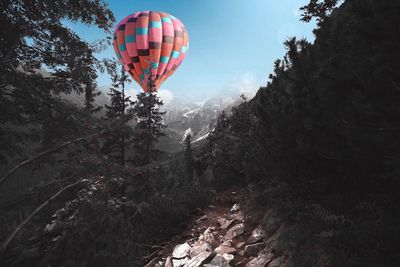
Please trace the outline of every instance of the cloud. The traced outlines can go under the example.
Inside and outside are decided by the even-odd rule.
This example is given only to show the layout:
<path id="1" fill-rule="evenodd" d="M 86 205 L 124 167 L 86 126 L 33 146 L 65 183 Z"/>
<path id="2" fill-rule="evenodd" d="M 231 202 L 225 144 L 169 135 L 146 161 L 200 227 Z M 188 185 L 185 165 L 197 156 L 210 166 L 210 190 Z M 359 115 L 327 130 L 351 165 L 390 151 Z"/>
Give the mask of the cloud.
<path id="1" fill-rule="evenodd" d="M 168 104 L 174 99 L 174 95 L 172 91 L 165 89 L 160 89 L 158 92 L 158 96 L 163 100 L 164 104 Z"/>
<path id="2" fill-rule="evenodd" d="M 238 95 L 244 94 L 246 97 L 251 98 L 255 95 L 258 90 L 260 86 L 255 77 L 254 73 L 247 71 L 248 72 L 244 72 L 234 84 L 233 86 L 234 92 L 235 95 L 240 94 Z"/>

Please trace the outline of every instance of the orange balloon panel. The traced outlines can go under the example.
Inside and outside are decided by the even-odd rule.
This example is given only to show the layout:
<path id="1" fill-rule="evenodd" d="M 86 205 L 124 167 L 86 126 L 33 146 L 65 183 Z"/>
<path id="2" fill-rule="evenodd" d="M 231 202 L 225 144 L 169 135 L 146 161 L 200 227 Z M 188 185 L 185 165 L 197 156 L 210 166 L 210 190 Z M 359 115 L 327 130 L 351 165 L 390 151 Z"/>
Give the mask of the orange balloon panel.
<path id="1" fill-rule="evenodd" d="M 152 83 L 157 91 L 160 85 L 169 77 L 170 77 L 183 61 L 188 50 L 189 44 L 188 34 L 184 26 L 180 20 L 173 16 L 162 12 L 145 11 L 135 13 L 128 16 L 121 21 L 116 28 L 114 34 L 113 46 L 118 59 L 124 65 L 125 69 L 142 88 L 144 92 L 148 92 Z"/>

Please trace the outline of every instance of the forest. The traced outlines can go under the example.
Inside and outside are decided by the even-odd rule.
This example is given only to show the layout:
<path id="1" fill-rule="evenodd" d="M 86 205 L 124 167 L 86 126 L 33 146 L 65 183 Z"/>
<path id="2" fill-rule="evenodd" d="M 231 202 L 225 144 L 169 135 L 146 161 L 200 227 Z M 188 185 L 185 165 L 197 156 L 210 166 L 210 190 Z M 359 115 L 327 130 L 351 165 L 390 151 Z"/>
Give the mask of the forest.
<path id="1" fill-rule="evenodd" d="M 124 91 L 131 79 L 115 59 L 98 60 L 94 54 L 112 44 L 112 33 L 116 20 L 106 1 L 100 0 L 1 0 L 0 5 L 0 231 L 0 266 L 268 266 L 399 266 L 400 256 L 397 245 L 400 241 L 400 0 L 310 0 L 300 10 L 303 23 L 316 22 L 314 43 L 291 36 L 283 45 L 287 52 L 273 63 L 274 70 L 253 98 L 242 97 L 235 106 L 218 114 L 207 137 L 195 143 L 187 134 L 181 146 L 172 152 L 164 152 L 159 145 L 166 132 L 162 99 L 154 92 L 139 93 L 134 100 Z M 208 237 L 214 226 L 201 231 L 203 239 L 199 240 L 208 256 L 198 264 L 176 261 L 189 256 L 176 257 L 176 245 L 190 238 L 181 234 L 206 218 L 210 220 L 220 205 L 232 208 L 232 221 L 246 224 L 243 236 L 250 233 L 258 224 L 264 240 L 255 253 L 249 252 L 254 242 L 243 240 L 244 255 L 240 254 L 239 237 L 232 236 L 234 245 L 225 243 L 217 247 L 234 248 L 235 252 L 226 252 L 218 265 L 214 260 L 220 254 Z M 64 24 L 66 20 L 94 26 L 104 31 L 108 37 L 92 43 L 87 42 Z M 111 100 L 101 105 L 96 99 L 101 95 L 96 80 L 99 72 L 108 73 L 113 80 L 106 96 Z M 66 101 L 70 95 L 80 95 L 83 100 L 81 107 Z M 238 218 L 238 201 L 244 218 Z"/>

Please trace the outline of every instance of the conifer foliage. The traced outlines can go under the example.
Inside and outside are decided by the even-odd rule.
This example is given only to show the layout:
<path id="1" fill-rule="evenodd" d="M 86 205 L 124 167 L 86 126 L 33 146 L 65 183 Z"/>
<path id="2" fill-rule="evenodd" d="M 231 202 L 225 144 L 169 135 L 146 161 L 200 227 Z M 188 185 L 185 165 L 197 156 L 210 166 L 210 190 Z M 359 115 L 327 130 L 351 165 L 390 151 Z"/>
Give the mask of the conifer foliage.
<path id="1" fill-rule="evenodd" d="M 108 95 L 110 96 L 110 105 L 105 104 L 106 111 L 105 120 L 112 122 L 118 120 L 122 122 L 122 125 L 109 134 L 102 148 L 102 152 L 107 155 L 110 160 L 117 162 L 123 165 L 125 164 L 125 155 L 126 149 L 130 147 L 133 132 L 131 127 L 127 124 L 133 119 L 132 108 L 134 101 L 130 100 L 130 96 L 126 96 L 125 91 L 126 84 L 131 81 L 128 77 L 123 68 L 118 68 L 118 63 L 114 61 L 106 61 L 105 64 L 112 79 L 112 86 Z"/>
<path id="2" fill-rule="evenodd" d="M 158 152 L 155 148 L 156 143 L 161 136 L 165 135 L 163 131 L 164 126 L 162 116 L 166 113 L 159 110 L 163 103 L 162 101 L 153 90 L 146 93 L 141 93 L 137 95 L 137 101 L 134 106 L 133 111 L 137 120 L 137 124 L 134 130 L 134 144 L 137 162 L 138 162 L 142 165 L 149 164 L 152 160 L 156 158 Z"/>

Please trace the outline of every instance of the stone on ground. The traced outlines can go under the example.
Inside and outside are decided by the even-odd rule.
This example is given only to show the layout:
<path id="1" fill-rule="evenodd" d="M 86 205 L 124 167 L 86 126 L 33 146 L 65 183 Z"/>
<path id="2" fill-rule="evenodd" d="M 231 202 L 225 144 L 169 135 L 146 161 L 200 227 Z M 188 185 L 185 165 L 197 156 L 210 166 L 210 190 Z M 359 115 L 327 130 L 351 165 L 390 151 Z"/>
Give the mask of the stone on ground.
<path id="1" fill-rule="evenodd" d="M 220 229 L 227 229 L 234 221 L 234 219 L 230 219 L 232 220 L 225 220 L 225 223 L 224 224 L 220 226 Z"/>
<path id="2" fill-rule="evenodd" d="M 197 241 L 190 249 L 189 254 L 191 258 L 193 258 L 200 254 L 204 252 L 212 252 L 212 247 L 209 243 L 202 241 Z"/>
<path id="3" fill-rule="evenodd" d="M 243 234 L 244 232 L 244 224 L 242 223 L 238 224 L 236 224 L 236 225 L 229 229 L 225 235 L 224 240 L 231 240 L 238 236 Z"/>
<path id="4" fill-rule="evenodd" d="M 231 266 L 228 261 L 225 260 L 222 255 L 216 255 L 213 259 L 209 264 L 205 264 L 204 267 L 229 267 Z"/>
<path id="5" fill-rule="evenodd" d="M 174 267 L 172 262 L 172 258 L 170 257 L 171 256 L 167 257 L 164 267 Z"/>
<path id="6" fill-rule="evenodd" d="M 234 254 L 238 251 L 235 248 L 227 246 L 222 246 L 222 245 L 218 247 L 214 250 L 215 253 L 219 254 L 223 254 L 225 253 L 230 254 Z"/>
<path id="7" fill-rule="evenodd" d="M 248 244 L 255 243 L 261 241 L 264 237 L 265 234 L 264 231 L 260 225 L 253 230 L 251 235 L 247 241 Z"/>
<path id="8" fill-rule="evenodd" d="M 231 209 L 232 214 L 233 213 L 239 211 L 240 209 L 240 205 L 238 204 L 234 204 L 232 208 Z"/>
<path id="9" fill-rule="evenodd" d="M 214 253 L 205 251 L 203 252 L 194 257 L 186 263 L 185 267 L 198 267 L 202 265 L 205 261 L 213 255 L 213 254 Z"/>
<path id="10" fill-rule="evenodd" d="M 265 247 L 265 243 L 263 242 L 259 242 L 261 243 L 257 243 L 246 245 L 244 250 L 245 254 L 247 257 L 259 255 L 257 254 Z"/>
<path id="11" fill-rule="evenodd" d="M 176 246 L 175 247 L 172 254 L 172 257 L 176 259 L 180 259 L 184 258 L 189 255 L 190 248 L 191 248 L 189 244 L 186 242 L 187 243 L 180 244 Z"/>
<path id="12" fill-rule="evenodd" d="M 266 267 L 269 262 L 270 262 L 274 255 L 272 253 L 260 252 L 256 258 L 254 258 L 246 264 L 246 267 Z"/>

